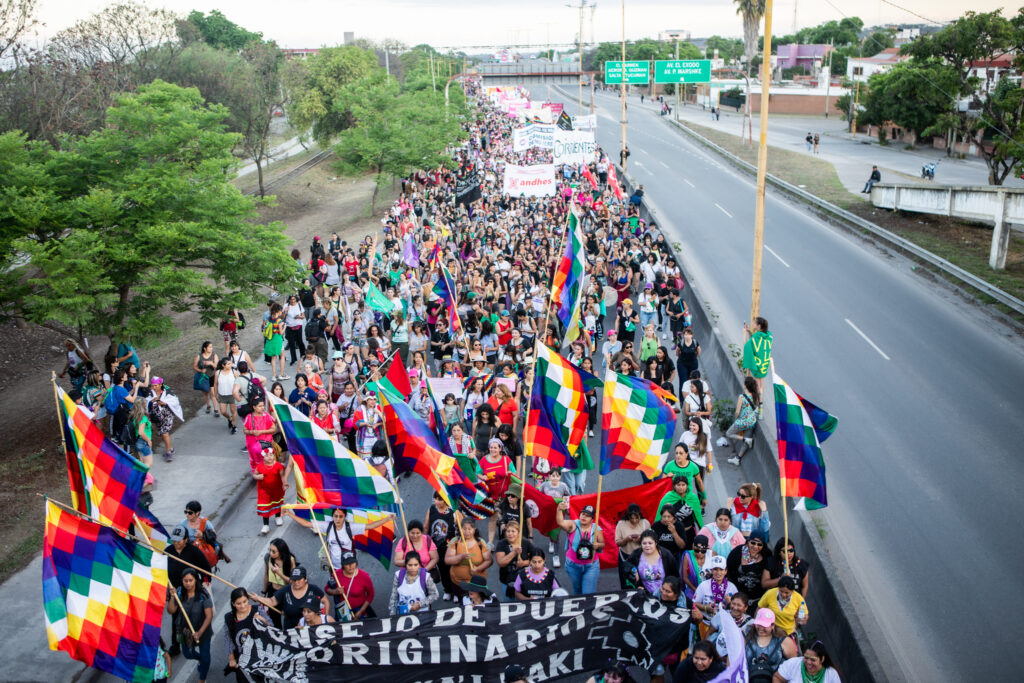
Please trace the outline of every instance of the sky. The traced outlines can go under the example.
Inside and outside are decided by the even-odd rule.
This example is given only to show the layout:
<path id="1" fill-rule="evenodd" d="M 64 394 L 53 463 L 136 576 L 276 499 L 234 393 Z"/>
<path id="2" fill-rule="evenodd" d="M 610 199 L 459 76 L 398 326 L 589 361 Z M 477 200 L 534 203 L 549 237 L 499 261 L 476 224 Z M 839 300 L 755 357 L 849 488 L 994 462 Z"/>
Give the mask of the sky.
<path id="1" fill-rule="evenodd" d="M 392 38 L 411 46 L 422 43 L 445 47 L 562 43 L 574 42 L 579 26 L 579 11 L 566 5 L 579 5 L 579 0 L 361 0 L 147 0 L 148 6 L 161 7 L 183 15 L 194 9 L 206 12 L 217 8 L 233 21 L 287 48 L 316 47 L 341 44 L 345 30 L 377 42 Z M 793 33 L 795 8 L 797 28 L 858 15 L 869 26 L 882 23 L 925 23 L 917 14 L 938 23 L 958 17 L 967 7 L 965 0 L 775 0 L 774 5 L 773 35 Z M 658 36 L 659 32 L 686 30 L 695 38 L 716 35 L 742 37 L 742 25 L 732 0 L 625 0 L 625 30 L 627 40 Z M 38 34 L 42 39 L 114 3 L 110 0 L 38 0 L 38 19 L 46 25 Z M 584 40 L 619 41 L 622 35 L 622 0 L 596 0 L 596 8 L 584 10 Z M 1001 7 L 1007 16 L 1017 10 L 1010 4 L 996 0 L 971 0 L 969 7 L 976 11 L 990 11 Z"/>

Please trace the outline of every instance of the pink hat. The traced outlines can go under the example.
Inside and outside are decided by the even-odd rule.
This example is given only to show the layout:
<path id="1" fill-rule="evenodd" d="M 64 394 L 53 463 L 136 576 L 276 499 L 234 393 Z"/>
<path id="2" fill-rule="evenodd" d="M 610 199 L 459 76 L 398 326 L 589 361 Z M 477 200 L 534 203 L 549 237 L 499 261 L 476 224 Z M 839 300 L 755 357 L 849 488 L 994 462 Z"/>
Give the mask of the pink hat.
<path id="1" fill-rule="evenodd" d="M 776 619 L 775 613 L 771 609 L 765 608 L 760 608 L 757 612 L 753 623 L 757 626 L 765 628 L 770 628 L 774 627 Z"/>
<path id="2" fill-rule="evenodd" d="M 418 378 L 420 373 L 416 368 L 409 370 L 408 375 L 411 378 L 416 377 Z"/>
<path id="3" fill-rule="evenodd" d="M 151 386 L 152 385 L 162 385 L 164 380 L 160 377 L 153 377 L 150 381 Z"/>

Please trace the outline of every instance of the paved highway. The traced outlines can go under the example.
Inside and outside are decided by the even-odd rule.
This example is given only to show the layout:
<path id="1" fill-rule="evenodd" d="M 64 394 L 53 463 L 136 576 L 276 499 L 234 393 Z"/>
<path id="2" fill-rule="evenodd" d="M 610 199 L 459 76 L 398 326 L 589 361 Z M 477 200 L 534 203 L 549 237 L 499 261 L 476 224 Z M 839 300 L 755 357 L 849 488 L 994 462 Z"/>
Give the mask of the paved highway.
<path id="1" fill-rule="evenodd" d="M 1020 389 L 1024 384 L 1024 357 L 1020 341 L 970 306 L 913 273 L 908 261 L 888 256 L 829 227 L 802 208 L 768 192 L 761 310 L 774 332 L 776 369 L 795 389 L 839 417 L 841 426 L 826 446 L 830 507 L 822 513 L 837 564 L 848 569 L 855 601 L 869 605 L 875 617 L 864 622 L 879 640 L 891 642 L 903 672 L 888 672 L 893 680 L 1014 679 L 1024 660 L 1021 651 L 998 647 L 1015 629 L 1024 604 L 1024 590 L 1017 578 L 1024 554 L 1003 513 L 995 509 L 1019 498 L 1024 465 L 1019 458 Z M 684 266 L 710 300 L 728 342 L 742 343 L 741 326 L 749 312 L 754 208 L 754 182 L 688 140 L 655 114 L 632 106 L 628 113 L 629 174 L 641 183 L 670 240 L 681 243 Z M 598 141 L 615 159 L 620 146 L 619 99 L 597 94 Z"/>

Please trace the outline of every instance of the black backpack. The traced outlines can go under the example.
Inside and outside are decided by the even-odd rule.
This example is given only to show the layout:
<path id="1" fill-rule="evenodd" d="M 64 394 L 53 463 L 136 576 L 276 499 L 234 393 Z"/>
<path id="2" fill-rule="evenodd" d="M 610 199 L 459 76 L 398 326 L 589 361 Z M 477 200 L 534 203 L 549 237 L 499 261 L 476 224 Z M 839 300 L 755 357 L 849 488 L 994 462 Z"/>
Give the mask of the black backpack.
<path id="1" fill-rule="evenodd" d="M 246 400 L 246 404 L 238 407 L 237 412 L 243 419 L 253 411 L 253 404 L 260 401 L 265 401 L 266 397 L 265 390 L 261 385 L 253 381 L 251 377 L 246 377 L 248 385 L 245 395 Z"/>
<path id="2" fill-rule="evenodd" d="M 781 646 L 781 640 L 776 640 L 774 646 L 766 653 L 748 659 L 748 683 L 769 683 L 773 680 L 774 670 L 768 661 L 774 657 Z"/>
<path id="3" fill-rule="evenodd" d="M 307 340 L 314 340 L 323 336 L 321 330 L 321 326 L 319 318 L 312 318 L 305 324 L 305 336 Z"/>

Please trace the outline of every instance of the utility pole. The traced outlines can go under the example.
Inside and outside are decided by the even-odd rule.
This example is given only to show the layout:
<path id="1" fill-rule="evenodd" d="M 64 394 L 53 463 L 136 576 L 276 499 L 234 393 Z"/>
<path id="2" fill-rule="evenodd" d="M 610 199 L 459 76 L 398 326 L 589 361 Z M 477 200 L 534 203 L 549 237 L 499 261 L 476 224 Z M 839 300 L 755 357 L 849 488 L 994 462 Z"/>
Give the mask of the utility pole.
<path id="1" fill-rule="evenodd" d="M 390 84 L 390 80 L 389 57 L 389 51 L 386 44 L 384 45 L 385 57 L 386 77 L 386 81 L 389 86 Z"/>
<path id="2" fill-rule="evenodd" d="M 583 18 L 583 10 L 588 7 L 588 0 L 579 0 L 579 5 L 567 5 L 565 6 L 577 9 L 579 14 L 578 27 L 578 59 L 579 63 L 578 90 L 578 114 L 583 115 Z"/>
<path id="3" fill-rule="evenodd" d="M 829 96 L 831 77 L 831 70 L 833 46 L 833 39 L 830 39 L 830 48 L 828 56 L 828 66 L 826 72 L 826 88 L 825 111 L 825 118 L 829 118 Z"/>
<path id="4" fill-rule="evenodd" d="M 766 173 L 767 165 L 767 133 L 771 68 L 771 48 L 773 0 L 766 0 L 765 14 L 764 43 L 762 70 L 762 93 L 760 109 L 760 132 L 755 202 L 755 222 L 750 323 L 752 325 L 759 313 L 762 263 Z"/>
<path id="5" fill-rule="evenodd" d="M 621 95 L 621 131 L 622 145 L 620 156 L 622 166 L 623 176 L 625 176 L 626 170 L 626 151 L 627 147 L 626 138 L 626 56 L 625 29 L 625 0 L 621 0 L 622 18 L 621 64 L 622 68 Z"/>

